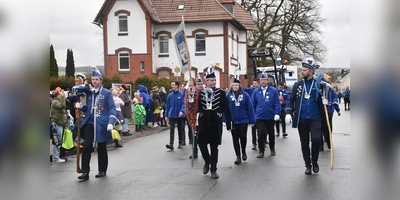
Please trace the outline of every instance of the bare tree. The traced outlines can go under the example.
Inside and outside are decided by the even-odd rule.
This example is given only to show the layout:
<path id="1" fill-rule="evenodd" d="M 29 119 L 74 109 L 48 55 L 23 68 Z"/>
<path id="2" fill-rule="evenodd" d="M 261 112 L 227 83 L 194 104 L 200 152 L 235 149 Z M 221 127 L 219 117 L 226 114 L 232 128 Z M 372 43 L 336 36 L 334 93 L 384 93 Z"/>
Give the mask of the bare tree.
<path id="1" fill-rule="evenodd" d="M 254 48 L 270 46 L 274 47 L 275 52 L 290 63 L 294 61 L 301 61 L 305 53 L 313 56 L 316 61 L 323 62 L 326 49 L 319 38 L 322 34 L 320 27 L 325 21 L 320 15 L 320 11 L 321 7 L 317 0 L 242 0 L 238 2 L 248 11 L 250 11 L 259 30 L 249 33 L 250 48 Z M 260 59 L 260 66 L 269 62 L 264 59 Z"/>

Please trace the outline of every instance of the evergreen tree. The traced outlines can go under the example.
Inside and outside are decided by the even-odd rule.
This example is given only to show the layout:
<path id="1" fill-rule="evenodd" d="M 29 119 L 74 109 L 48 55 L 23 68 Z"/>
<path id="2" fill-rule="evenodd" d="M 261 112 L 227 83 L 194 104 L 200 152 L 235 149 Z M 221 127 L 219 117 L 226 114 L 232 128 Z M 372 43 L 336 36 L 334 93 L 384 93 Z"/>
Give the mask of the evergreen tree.
<path id="1" fill-rule="evenodd" d="M 51 45 L 50 48 L 50 77 L 58 77 L 58 69 L 57 60 L 55 59 L 55 55 L 53 45 Z"/>
<path id="2" fill-rule="evenodd" d="M 67 56 L 65 72 L 65 76 L 68 77 L 73 77 L 75 73 L 75 67 L 74 62 L 73 53 L 72 49 L 68 49 L 67 52 Z"/>

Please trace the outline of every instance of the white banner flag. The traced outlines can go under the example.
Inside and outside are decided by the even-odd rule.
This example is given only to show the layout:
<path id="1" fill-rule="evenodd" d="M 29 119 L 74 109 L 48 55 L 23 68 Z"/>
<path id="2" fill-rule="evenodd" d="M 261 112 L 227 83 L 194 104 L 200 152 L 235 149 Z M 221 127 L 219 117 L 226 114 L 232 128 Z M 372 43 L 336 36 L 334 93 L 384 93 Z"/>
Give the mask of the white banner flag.
<path id="1" fill-rule="evenodd" d="M 188 47 L 186 37 L 185 30 L 185 26 L 184 21 L 182 16 L 182 21 L 176 31 L 173 35 L 173 39 L 175 43 L 175 47 L 177 52 L 178 59 L 181 66 L 181 72 L 184 73 L 185 73 L 190 70 L 188 69 L 190 68 L 189 63 L 190 59 Z"/>

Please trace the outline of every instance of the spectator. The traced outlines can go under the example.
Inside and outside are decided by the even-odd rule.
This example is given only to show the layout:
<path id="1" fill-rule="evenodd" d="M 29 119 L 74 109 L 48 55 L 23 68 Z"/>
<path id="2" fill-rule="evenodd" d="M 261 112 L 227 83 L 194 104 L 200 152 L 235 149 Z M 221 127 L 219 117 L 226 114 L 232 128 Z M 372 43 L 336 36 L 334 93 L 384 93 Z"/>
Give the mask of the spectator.
<path id="1" fill-rule="evenodd" d="M 120 87 L 121 91 L 120 98 L 123 102 L 125 104 L 121 107 L 121 111 L 124 119 L 123 121 L 124 121 L 122 133 L 123 136 L 130 136 L 133 135 L 129 133 L 129 131 L 128 127 L 130 119 L 132 116 L 132 108 L 131 106 L 133 102 L 132 101 L 127 93 L 129 89 L 129 88 L 126 84 L 122 84 Z"/>

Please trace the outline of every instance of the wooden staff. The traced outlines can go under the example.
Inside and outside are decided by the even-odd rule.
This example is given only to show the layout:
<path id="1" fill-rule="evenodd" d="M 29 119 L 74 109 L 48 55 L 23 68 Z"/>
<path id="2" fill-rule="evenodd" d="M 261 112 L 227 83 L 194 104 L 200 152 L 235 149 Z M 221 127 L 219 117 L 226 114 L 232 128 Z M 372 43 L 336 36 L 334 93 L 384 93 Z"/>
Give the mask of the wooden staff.
<path id="1" fill-rule="evenodd" d="M 75 104 L 74 102 L 75 111 L 78 122 L 77 135 L 78 135 L 77 142 L 76 159 L 76 169 L 77 173 L 81 173 L 80 162 L 80 132 L 81 126 L 80 113 L 80 109 L 75 107 L 76 102 Z"/>
<path id="2" fill-rule="evenodd" d="M 330 156 L 331 160 L 330 165 L 330 169 L 333 170 L 334 160 L 333 144 L 332 137 L 332 133 L 329 120 L 327 109 L 327 105 L 324 105 L 324 107 L 326 118 L 327 125 L 329 133 L 330 143 Z M 326 88 L 324 88 L 323 91 L 323 98 L 326 99 Z"/>

